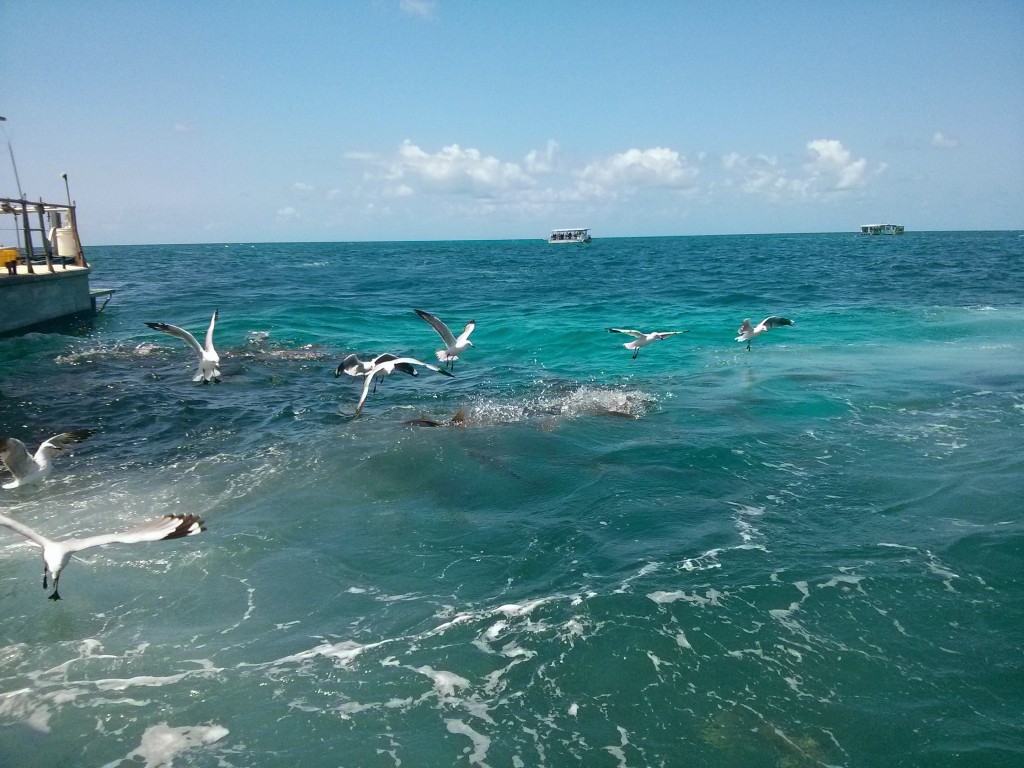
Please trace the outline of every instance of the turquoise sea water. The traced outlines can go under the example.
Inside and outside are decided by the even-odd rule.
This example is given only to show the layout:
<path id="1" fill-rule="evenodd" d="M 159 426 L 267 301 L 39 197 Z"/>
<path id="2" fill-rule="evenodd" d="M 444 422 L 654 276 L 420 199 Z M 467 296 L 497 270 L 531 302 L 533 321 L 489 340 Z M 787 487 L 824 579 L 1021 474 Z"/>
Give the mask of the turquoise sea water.
<path id="1" fill-rule="evenodd" d="M 45 600 L 37 550 L 0 528 L 0 766 L 1010 766 L 1024 764 L 1024 259 L 1022 234 L 979 232 L 867 237 L 849 234 L 596 240 L 587 247 L 529 241 L 92 247 L 93 286 L 118 289 L 105 311 L 79 331 L 0 339 L 0 432 L 31 444 L 70 428 L 98 428 L 40 487 L 0 492 L 0 511 L 56 537 L 120 529 L 165 512 L 202 512 L 209 530 L 186 540 L 89 550 L 71 562 L 61 580 L 61 602 Z M 412 309 L 433 311 L 456 330 L 475 319 L 474 345 L 447 378 L 430 373 L 386 378 L 354 420 L 359 385 L 332 372 L 345 353 L 392 352 L 431 360 L 440 340 Z M 223 384 L 195 385 L 193 353 L 180 341 L 145 327 L 146 320 L 179 324 L 201 337 L 215 308 Z M 690 332 L 645 347 L 634 361 L 608 326 Z M 782 314 L 797 323 L 759 336 L 750 352 L 734 340 L 740 320 Z M 421 428 L 403 422 L 422 416 L 443 422 L 463 408 L 464 428 Z"/>

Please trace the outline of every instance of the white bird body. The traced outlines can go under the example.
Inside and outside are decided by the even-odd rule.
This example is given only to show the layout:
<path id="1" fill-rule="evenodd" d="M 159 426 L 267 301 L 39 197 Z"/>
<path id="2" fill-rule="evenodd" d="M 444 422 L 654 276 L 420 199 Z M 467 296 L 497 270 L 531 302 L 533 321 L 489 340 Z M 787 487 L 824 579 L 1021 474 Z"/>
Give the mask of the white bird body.
<path id="1" fill-rule="evenodd" d="M 452 378 L 453 374 L 446 370 L 410 357 L 391 358 L 375 364 L 365 375 L 362 392 L 354 414 L 358 415 L 362 409 L 375 377 L 382 377 L 390 375 L 393 371 L 404 365 L 413 366 L 420 366 Z"/>
<path id="2" fill-rule="evenodd" d="M 60 434 L 50 438 L 41 444 L 34 455 L 30 455 L 24 443 L 15 438 L 0 439 L 0 458 L 14 476 L 14 481 L 2 485 L 3 489 L 8 490 L 39 482 L 52 472 L 51 458 L 72 444 L 80 442 L 96 432 L 91 429 L 83 429 Z"/>
<path id="3" fill-rule="evenodd" d="M 55 600 L 61 599 L 58 590 L 59 577 L 74 553 L 94 547 L 117 543 L 134 543 L 172 539 L 193 535 L 205 530 L 205 523 L 199 516 L 191 514 L 174 514 L 158 517 L 122 533 L 102 534 L 78 539 L 52 540 L 42 535 L 30 527 L 0 513 L 0 525 L 15 531 L 42 549 L 44 564 L 43 588 L 48 588 L 47 577 L 52 578 L 53 591 L 48 598 Z"/>
<path id="4" fill-rule="evenodd" d="M 415 311 L 420 317 L 431 325 L 440 336 L 446 345 L 445 349 L 435 351 L 435 353 L 439 362 L 445 363 L 452 367 L 461 354 L 468 348 L 474 346 L 469 337 L 475 328 L 475 321 L 471 320 L 457 338 L 442 321 L 429 313 L 417 308 Z"/>
<path id="5" fill-rule="evenodd" d="M 213 345 L 214 328 L 220 311 L 214 311 L 205 338 L 205 345 L 201 345 L 191 333 L 179 327 L 161 322 L 146 322 L 147 326 L 154 329 L 177 337 L 185 341 L 197 354 L 199 358 L 199 366 L 193 378 L 194 382 L 220 382 L 219 356 Z"/>
<path id="6" fill-rule="evenodd" d="M 366 376 L 374 366 L 380 363 L 398 360 L 397 356 L 391 353 L 383 353 L 368 361 L 360 360 L 356 354 L 348 354 L 337 367 L 335 373 L 335 377 L 339 377 L 342 373 L 354 377 Z M 419 375 L 414 366 L 405 363 L 401 363 L 393 367 L 389 374 L 395 370 L 414 376 Z"/>
<path id="7" fill-rule="evenodd" d="M 607 328 L 608 332 L 630 335 L 636 337 L 633 341 L 622 344 L 625 348 L 634 351 L 633 358 L 635 360 L 640 349 L 656 341 L 665 339 L 678 334 L 689 332 L 689 329 L 681 331 L 655 332 L 647 333 L 635 330 L 612 328 Z"/>
<path id="8" fill-rule="evenodd" d="M 751 340 L 770 329 L 785 326 L 793 326 L 796 324 L 789 319 L 778 316 L 769 316 L 760 322 L 757 326 L 753 326 L 749 318 L 744 319 L 738 331 L 738 335 L 735 340 L 738 342 L 747 342 L 747 348 L 749 351 Z"/>

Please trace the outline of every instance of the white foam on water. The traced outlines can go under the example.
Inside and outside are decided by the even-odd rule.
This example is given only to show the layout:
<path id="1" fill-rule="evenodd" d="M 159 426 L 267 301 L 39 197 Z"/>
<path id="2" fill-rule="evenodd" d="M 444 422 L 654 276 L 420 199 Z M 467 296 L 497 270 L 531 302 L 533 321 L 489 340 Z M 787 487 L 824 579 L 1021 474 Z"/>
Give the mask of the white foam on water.
<path id="1" fill-rule="evenodd" d="M 682 570 L 691 572 L 715 569 L 719 569 L 723 566 L 717 557 L 724 551 L 722 548 L 714 548 L 703 553 L 697 557 L 684 559 L 679 565 Z"/>
<path id="2" fill-rule="evenodd" d="M 659 604 L 668 604 L 680 601 L 702 606 L 709 605 L 720 605 L 719 599 L 723 594 L 713 589 L 709 589 L 703 597 L 695 593 L 689 594 L 684 591 L 665 591 L 661 590 L 646 594 L 647 598 Z"/>
<path id="3" fill-rule="evenodd" d="M 763 516 L 766 508 L 741 504 L 734 502 L 726 502 L 735 509 L 734 523 L 743 545 L 743 548 L 768 550 L 763 543 L 765 536 L 754 525 L 752 521 Z"/>
<path id="4" fill-rule="evenodd" d="M 630 744 L 627 731 L 620 726 L 616 726 L 618 732 L 620 736 L 620 743 L 616 746 L 605 746 L 604 750 L 608 752 L 616 758 L 620 768 L 626 768 L 628 765 L 624 748 Z"/>
<path id="5" fill-rule="evenodd" d="M 955 573 L 930 551 L 924 551 L 927 558 L 926 564 L 930 572 L 940 577 L 948 591 L 953 592 L 957 591 L 953 586 L 953 580 L 960 578 L 959 574 Z"/>
<path id="6" fill-rule="evenodd" d="M 465 425 L 510 424 L 533 420 L 540 420 L 553 418 L 572 419 L 588 416 L 616 416 L 634 419 L 640 418 L 648 412 L 656 401 L 654 397 L 640 390 L 617 387 L 605 387 L 586 385 L 567 391 L 559 392 L 546 392 L 539 395 L 511 400 L 483 399 L 472 403 L 465 411 Z"/>
<path id="7" fill-rule="evenodd" d="M 85 699 L 90 706 L 118 705 L 131 706 L 146 706 L 149 700 L 127 697 L 112 698 L 96 695 L 101 693 L 122 692 L 137 688 L 157 688 L 176 685 L 187 680 L 212 678 L 224 671 L 205 659 L 190 660 L 200 668 L 171 675 L 142 675 L 125 678 L 104 678 L 93 680 L 68 680 L 74 665 L 85 660 L 102 661 L 110 660 L 116 664 L 140 656 L 149 645 L 144 643 L 120 656 L 96 653 L 102 646 L 95 640 L 89 639 L 79 644 L 80 655 L 49 669 L 27 673 L 34 685 L 0 694 L 0 720 L 20 722 L 39 732 L 50 732 L 50 720 L 65 707 L 77 705 L 80 699 Z"/>
<path id="8" fill-rule="evenodd" d="M 229 733 L 228 729 L 218 724 L 174 727 L 164 722 L 147 727 L 142 736 L 138 747 L 123 758 L 107 764 L 104 768 L 115 768 L 125 762 L 137 765 L 139 759 L 143 760 L 145 768 L 165 768 L 173 764 L 177 758 L 187 751 L 208 746 L 226 737 Z"/>
<path id="9" fill-rule="evenodd" d="M 460 719 L 446 719 L 446 728 L 450 733 L 467 736 L 472 741 L 472 751 L 466 750 L 468 752 L 467 759 L 469 764 L 484 767 L 488 764 L 484 762 L 492 740 L 473 729 Z"/>

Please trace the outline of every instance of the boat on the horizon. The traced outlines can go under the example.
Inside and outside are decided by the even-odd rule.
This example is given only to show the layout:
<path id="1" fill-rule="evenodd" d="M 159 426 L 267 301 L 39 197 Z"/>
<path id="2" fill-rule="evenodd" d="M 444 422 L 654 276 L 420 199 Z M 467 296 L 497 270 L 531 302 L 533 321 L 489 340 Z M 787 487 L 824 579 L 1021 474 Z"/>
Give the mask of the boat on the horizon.
<path id="1" fill-rule="evenodd" d="M 592 239 L 587 228 L 563 228 L 561 229 L 553 229 L 548 239 L 548 243 L 590 243 Z"/>
<path id="2" fill-rule="evenodd" d="M 895 235 L 904 234 L 906 228 L 902 225 L 890 224 L 868 224 L 866 225 L 861 225 L 861 234 L 868 235 Z"/>

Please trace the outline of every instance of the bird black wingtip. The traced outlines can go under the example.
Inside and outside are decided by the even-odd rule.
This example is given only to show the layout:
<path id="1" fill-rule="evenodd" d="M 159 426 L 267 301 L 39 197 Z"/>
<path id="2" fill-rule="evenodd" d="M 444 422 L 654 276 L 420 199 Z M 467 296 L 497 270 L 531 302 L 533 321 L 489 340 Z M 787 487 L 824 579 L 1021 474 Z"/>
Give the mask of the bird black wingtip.
<path id="1" fill-rule="evenodd" d="M 164 539 L 173 539 L 196 534 L 206 530 L 206 523 L 200 516 L 189 513 L 187 514 L 174 514 L 166 515 L 167 518 L 177 521 L 177 525 Z"/>

